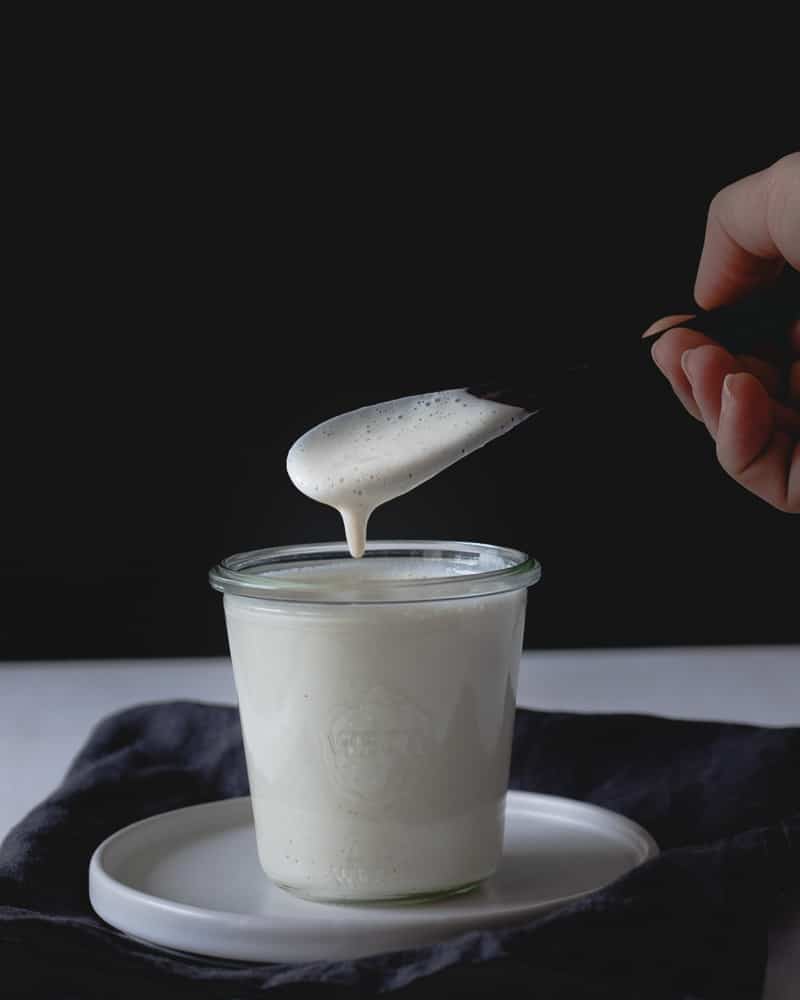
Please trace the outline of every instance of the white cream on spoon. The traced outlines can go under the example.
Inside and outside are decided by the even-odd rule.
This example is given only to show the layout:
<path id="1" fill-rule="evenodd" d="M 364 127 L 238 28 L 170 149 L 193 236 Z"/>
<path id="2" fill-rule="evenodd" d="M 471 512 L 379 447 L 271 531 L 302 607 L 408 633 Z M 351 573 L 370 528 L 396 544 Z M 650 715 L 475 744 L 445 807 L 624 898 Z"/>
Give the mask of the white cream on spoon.
<path id="1" fill-rule="evenodd" d="M 531 413 L 525 409 L 476 397 L 465 389 L 452 389 L 393 400 L 342 414 L 311 429 L 292 446 L 287 457 L 287 471 L 294 485 L 308 497 L 338 509 L 343 518 L 348 546 L 353 557 L 360 558 L 365 551 L 367 522 L 373 510 L 384 503 L 406 493 L 525 420 Z"/>

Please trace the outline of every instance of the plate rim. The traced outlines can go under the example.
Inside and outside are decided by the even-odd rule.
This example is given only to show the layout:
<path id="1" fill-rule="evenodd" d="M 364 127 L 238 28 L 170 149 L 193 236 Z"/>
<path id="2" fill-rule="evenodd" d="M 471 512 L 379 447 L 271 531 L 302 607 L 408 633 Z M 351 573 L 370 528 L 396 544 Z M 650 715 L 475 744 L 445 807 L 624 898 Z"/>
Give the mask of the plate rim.
<path id="1" fill-rule="evenodd" d="M 384 929 L 407 933 L 417 927 L 431 931 L 448 924 L 452 937 L 465 933 L 479 916 L 478 912 L 466 911 L 462 916 L 427 906 L 393 906 L 389 904 L 346 904 L 348 919 L 344 924 L 330 920 L 331 909 L 342 911 L 341 903 L 308 904 L 323 907 L 318 914 L 281 915 L 279 927 L 270 915 L 240 913 L 173 901 L 133 887 L 114 876 L 104 864 L 105 857 L 115 844 L 144 827 L 184 813 L 246 809 L 251 818 L 250 796 L 236 796 L 167 810 L 131 823 L 108 836 L 93 851 L 88 868 L 88 887 L 91 906 L 99 918 L 127 936 L 142 938 L 140 933 L 127 930 L 116 921 L 108 919 L 107 901 L 125 907 L 136 906 L 145 916 L 207 928 L 249 935 L 280 932 L 282 938 L 300 929 L 306 939 L 315 935 L 330 940 L 353 935 L 364 925 L 375 925 L 376 908 L 391 908 L 392 924 Z M 622 839 L 637 850 L 637 860 L 620 878 L 659 855 L 661 851 L 652 835 L 634 820 L 605 807 L 571 798 L 515 789 L 507 791 L 506 810 L 546 815 Z M 511 926 L 552 907 L 567 905 L 604 887 L 599 885 L 594 888 L 548 900 L 524 903 L 488 915 L 486 927 Z M 151 944 L 193 954 L 230 959 L 230 955 L 222 951 L 193 951 L 152 939 Z M 260 961 L 283 961 L 264 957 Z M 304 961 L 312 959 L 297 958 L 293 961 Z"/>

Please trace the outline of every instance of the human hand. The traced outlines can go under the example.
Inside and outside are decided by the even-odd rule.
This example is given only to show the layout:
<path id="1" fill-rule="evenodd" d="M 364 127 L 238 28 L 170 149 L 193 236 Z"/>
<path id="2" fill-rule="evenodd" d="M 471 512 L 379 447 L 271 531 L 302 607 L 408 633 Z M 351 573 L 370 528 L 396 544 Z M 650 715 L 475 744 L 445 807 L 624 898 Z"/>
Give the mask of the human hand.
<path id="1" fill-rule="evenodd" d="M 712 340 L 688 328 L 672 329 L 657 340 L 651 352 L 654 360 L 689 413 L 704 423 L 715 441 L 717 457 L 723 469 L 747 489 L 781 511 L 800 513 L 800 320 L 787 333 L 787 350 L 782 360 L 763 354 L 734 356 Z M 695 299 L 702 308 L 711 309 L 734 301 L 761 285 L 773 281 L 787 264 L 800 272 L 800 152 L 788 155 L 764 171 L 742 179 L 719 192 L 710 204 L 704 244 L 695 285 Z M 652 325 L 644 336 L 650 336 L 690 316 L 671 316 Z"/>

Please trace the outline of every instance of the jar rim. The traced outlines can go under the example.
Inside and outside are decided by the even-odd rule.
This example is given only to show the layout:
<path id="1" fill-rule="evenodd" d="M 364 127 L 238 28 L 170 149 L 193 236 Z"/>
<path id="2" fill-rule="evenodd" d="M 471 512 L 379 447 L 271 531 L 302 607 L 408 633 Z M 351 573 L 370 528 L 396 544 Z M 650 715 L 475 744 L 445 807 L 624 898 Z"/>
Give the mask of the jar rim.
<path id="1" fill-rule="evenodd" d="M 383 604 L 456 599 L 483 596 L 527 588 L 540 580 L 541 568 L 537 560 L 518 550 L 483 543 L 429 540 L 375 540 L 368 543 L 363 559 L 368 563 L 377 559 L 416 559 L 450 563 L 457 569 L 453 575 L 357 580 L 350 584 L 337 580 L 303 580 L 285 571 L 316 568 L 339 561 L 349 566 L 354 563 L 344 542 L 315 543 L 273 547 L 238 553 L 225 558 L 208 572 L 210 584 L 217 591 L 264 601 L 318 604 Z"/>

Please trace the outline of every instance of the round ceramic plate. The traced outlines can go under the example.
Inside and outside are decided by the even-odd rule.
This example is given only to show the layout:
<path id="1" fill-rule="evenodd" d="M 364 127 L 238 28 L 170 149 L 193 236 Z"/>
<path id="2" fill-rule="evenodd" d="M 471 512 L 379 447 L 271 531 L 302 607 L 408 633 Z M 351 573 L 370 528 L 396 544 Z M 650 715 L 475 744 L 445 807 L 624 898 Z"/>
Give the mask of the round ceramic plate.
<path id="1" fill-rule="evenodd" d="M 99 916 L 122 932 L 162 947 L 216 957 L 252 961 L 302 961 L 347 959 L 429 944 L 474 929 L 522 922 L 545 910 L 602 887 L 658 853 L 656 843 L 641 827 L 613 812 L 568 799 L 512 791 L 508 795 L 503 859 L 497 873 L 472 893 L 418 904 L 324 904 L 301 900 L 272 885 L 258 866 L 250 798 L 237 798 L 176 810 L 138 822 L 112 835 L 97 848 L 90 862 L 89 885 L 91 904 Z"/>

